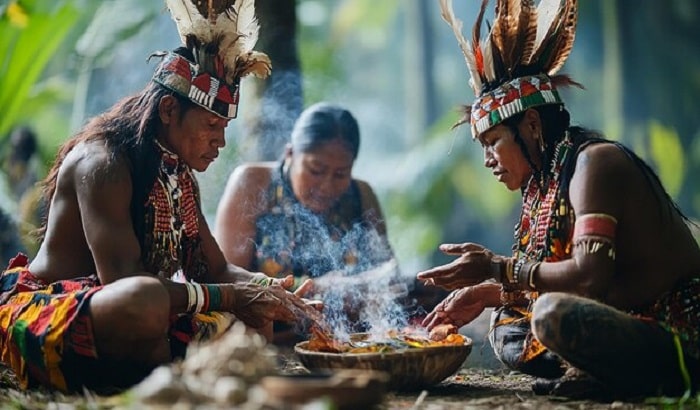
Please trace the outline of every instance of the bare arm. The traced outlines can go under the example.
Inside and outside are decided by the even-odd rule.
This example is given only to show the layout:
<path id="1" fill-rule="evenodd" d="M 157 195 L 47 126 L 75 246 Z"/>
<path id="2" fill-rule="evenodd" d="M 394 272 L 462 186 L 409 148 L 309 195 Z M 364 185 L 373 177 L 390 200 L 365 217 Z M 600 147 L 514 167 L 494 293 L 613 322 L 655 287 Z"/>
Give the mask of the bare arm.
<path id="1" fill-rule="evenodd" d="M 141 248 L 133 228 L 130 211 L 130 204 L 132 193 L 132 183 L 128 166 L 123 158 L 110 159 L 108 152 L 95 145 L 90 145 L 73 153 L 78 157 L 75 161 L 72 176 L 86 240 L 94 261 L 97 274 L 102 284 L 109 284 L 117 280 L 132 276 L 153 274 L 144 271 L 140 258 Z M 162 280 L 170 295 L 171 312 L 176 313 L 185 312 L 187 305 L 187 290 L 181 285 L 168 280 Z"/>
<path id="2" fill-rule="evenodd" d="M 591 213 L 604 213 L 622 222 L 622 207 L 629 192 L 625 181 L 630 181 L 630 174 L 638 172 L 623 152 L 614 146 L 603 144 L 589 147 L 579 155 L 569 191 L 571 204 L 577 217 Z M 598 251 L 592 252 L 584 247 L 574 247 L 571 259 L 557 262 L 542 262 L 534 273 L 533 282 L 537 290 L 569 292 L 606 301 L 615 271 L 615 261 L 605 252 Z M 457 259 L 445 265 L 436 267 L 418 274 L 418 279 L 427 283 L 451 289 L 474 285 L 488 279 L 493 275 L 494 262 L 502 266 L 508 258 L 496 255 L 479 244 L 466 243 L 456 245 L 450 244 L 441 245 L 440 249 L 447 254 L 460 255 Z"/>
<path id="3" fill-rule="evenodd" d="M 578 157 L 574 174 L 569 189 L 570 201 L 577 218 L 590 213 L 602 213 L 612 216 L 619 222 L 623 220 L 622 209 L 627 194 L 627 186 L 625 182 L 630 180 L 630 173 L 637 172 L 632 163 L 618 148 L 608 144 L 600 144 L 587 147 Z M 572 258 L 563 262 L 542 263 L 536 272 L 533 282 L 539 291 L 565 291 L 606 301 L 615 272 L 615 262 L 605 251 L 591 252 L 580 246 L 575 246 L 572 252 Z"/>
<path id="4" fill-rule="evenodd" d="M 387 233 L 386 225 L 380 205 L 375 193 L 371 187 L 366 181 L 356 180 L 361 197 L 363 217 L 366 220 L 373 226 L 382 237 L 386 237 Z"/>
<path id="5" fill-rule="evenodd" d="M 103 284 L 108 284 L 122 278 L 135 275 L 145 274 L 140 259 L 141 252 L 139 243 L 134 232 L 130 212 L 130 202 L 132 194 L 132 184 L 129 170 L 125 161 L 121 158 L 110 160 L 109 154 L 92 145 L 73 154 L 80 157 L 76 159 L 72 177 L 76 192 L 85 237 L 93 258 L 97 274 Z"/>
<path id="6" fill-rule="evenodd" d="M 217 209 L 215 225 L 215 236 L 225 258 L 228 262 L 247 269 L 252 268 L 255 249 L 256 227 L 255 223 L 258 216 L 264 209 L 266 205 L 265 192 L 269 185 L 271 169 L 263 166 L 244 166 L 236 168 L 229 179 Z"/>

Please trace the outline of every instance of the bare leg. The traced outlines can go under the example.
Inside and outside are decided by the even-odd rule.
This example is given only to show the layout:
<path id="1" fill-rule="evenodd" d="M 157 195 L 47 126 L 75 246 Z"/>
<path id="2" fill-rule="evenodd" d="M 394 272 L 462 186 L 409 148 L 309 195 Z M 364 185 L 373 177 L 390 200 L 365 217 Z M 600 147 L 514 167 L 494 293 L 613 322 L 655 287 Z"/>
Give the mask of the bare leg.
<path id="1" fill-rule="evenodd" d="M 123 359 L 155 366 L 170 361 L 170 351 L 167 334 L 169 326 L 170 306 L 170 299 L 166 288 L 158 279 L 144 276 L 124 278 L 108 285 L 94 295 L 90 303 L 90 311 L 97 350 L 100 358 Z"/>
<path id="2" fill-rule="evenodd" d="M 628 395 L 671 394 L 683 394 L 684 388 L 672 335 L 654 322 L 644 321 L 596 301 L 564 293 L 550 293 L 540 296 L 534 305 L 532 324 L 533 331 L 542 344 L 556 353 L 573 365 L 594 377 L 616 392 Z"/>

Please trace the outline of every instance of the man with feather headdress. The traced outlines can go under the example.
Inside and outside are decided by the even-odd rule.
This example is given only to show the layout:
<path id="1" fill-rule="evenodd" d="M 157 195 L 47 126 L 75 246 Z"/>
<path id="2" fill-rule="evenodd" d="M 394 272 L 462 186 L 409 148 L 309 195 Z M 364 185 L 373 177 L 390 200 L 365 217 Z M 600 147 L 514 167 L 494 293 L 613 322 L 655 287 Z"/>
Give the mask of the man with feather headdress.
<path id="1" fill-rule="evenodd" d="M 480 245 L 472 243 L 441 245 L 441 251 L 459 257 L 452 262 L 417 274 L 419 279 L 454 291 L 427 316 L 424 324 L 431 329 L 440 324 L 466 325 L 488 307 L 494 307 L 490 340 L 498 359 L 511 368 L 543 378 L 534 384 L 536 392 L 575 396 L 592 387 L 599 393 L 622 395 L 675 395 L 695 391 L 700 383 L 700 250 L 690 231 L 687 219 L 674 203 L 651 168 L 626 147 L 583 128 L 570 125 L 570 117 L 558 92 L 563 87 L 577 84 L 567 76 L 557 74 L 572 49 L 577 19 L 577 0 L 541 0 L 536 8 L 533 0 L 497 0 L 493 23 L 485 40 L 480 32 L 488 0 L 484 0 L 469 43 L 461 33 L 462 23 L 455 18 L 450 0 L 440 0 L 443 17 L 454 30 L 466 60 L 476 98 L 457 125 L 469 122 L 473 137 L 483 146 L 485 166 L 510 190 L 520 190 L 523 197 L 521 217 L 515 228 L 513 256 L 501 256 Z"/>
<path id="2" fill-rule="evenodd" d="M 87 125 L 63 145 L 45 182 L 48 210 L 43 241 L 35 259 L 30 263 L 23 254 L 14 258 L 0 277 L 0 360 L 14 370 L 22 388 L 41 385 L 66 391 L 80 391 L 84 388 L 127 387 L 141 380 L 155 367 L 183 355 L 188 343 L 221 334 L 237 319 L 257 329 L 274 320 L 293 321 L 298 314 L 313 315 L 318 312 L 284 288 L 291 285 L 294 278 L 274 279 L 227 264 L 202 215 L 198 186 L 192 170 L 205 171 L 225 145 L 224 130 L 230 120 L 236 117 L 240 79 L 249 74 L 265 78 L 271 70 L 268 56 L 253 50 L 259 29 L 252 0 L 208 1 L 166 0 L 184 45 L 173 52 L 157 53 L 162 58 L 151 81 L 140 93 L 123 99 Z"/>

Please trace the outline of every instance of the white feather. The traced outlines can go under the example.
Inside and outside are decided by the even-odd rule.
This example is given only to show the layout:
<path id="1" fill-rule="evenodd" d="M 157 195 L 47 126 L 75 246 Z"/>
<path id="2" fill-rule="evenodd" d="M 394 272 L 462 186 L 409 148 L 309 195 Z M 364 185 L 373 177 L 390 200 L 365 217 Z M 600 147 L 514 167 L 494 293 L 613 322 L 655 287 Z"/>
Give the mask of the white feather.
<path id="1" fill-rule="evenodd" d="M 452 29 L 465 58 L 466 64 L 472 78 L 472 85 L 475 93 L 478 93 L 482 85 L 480 73 L 478 71 L 474 54 L 473 49 L 470 44 L 465 38 L 462 32 L 462 21 L 456 18 L 452 5 L 452 0 L 440 0 L 441 16 L 448 24 Z"/>
<path id="2" fill-rule="evenodd" d="M 528 63 L 532 63 L 533 58 L 540 55 L 540 49 L 545 39 L 549 38 L 551 27 L 561 7 L 561 0 L 541 0 L 537 7 L 537 32 L 532 53 L 528 62 Z"/>
<path id="3" fill-rule="evenodd" d="M 494 81 L 496 79 L 496 75 L 494 67 L 493 56 L 493 50 L 492 43 L 489 36 L 485 39 L 481 41 L 481 48 L 483 52 L 483 57 L 484 75 L 487 81 L 490 82 Z"/>
<path id="4" fill-rule="evenodd" d="M 166 4 L 176 25 L 180 37 L 183 44 L 186 44 L 186 37 L 190 35 L 194 35 L 202 42 L 208 42 L 212 39 L 210 26 L 206 19 L 201 15 L 196 7 L 188 0 L 166 0 Z"/>

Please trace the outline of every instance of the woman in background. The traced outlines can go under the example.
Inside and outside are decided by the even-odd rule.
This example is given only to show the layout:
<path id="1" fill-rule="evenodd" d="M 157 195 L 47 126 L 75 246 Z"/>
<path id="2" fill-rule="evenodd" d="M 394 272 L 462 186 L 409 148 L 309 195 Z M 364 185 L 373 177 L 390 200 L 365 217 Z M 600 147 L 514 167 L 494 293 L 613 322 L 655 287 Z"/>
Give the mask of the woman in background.
<path id="1" fill-rule="evenodd" d="M 229 263 L 276 277 L 294 274 L 297 286 L 307 278 L 314 278 L 314 290 L 325 300 L 327 316 L 350 314 L 363 302 L 352 295 L 366 297 L 367 285 L 382 286 L 384 278 L 388 284 L 397 273 L 396 267 L 389 262 L 395 257 L 387 239 L 386 227 L 376 195 L 367 182 L 353 178 L 352 170 L 359 151 L 360 137 L 357 121 L 348 110 L 328 103 L 318 103 L 306 109 L 296 122 L 282 158 L 279 162 L 261 162 L 241 165 L 233 171 L 217 209 L 215 235 Z M 358 327 L 357 318 L 349 318 L 346 322 L 350 329 Z"/>

